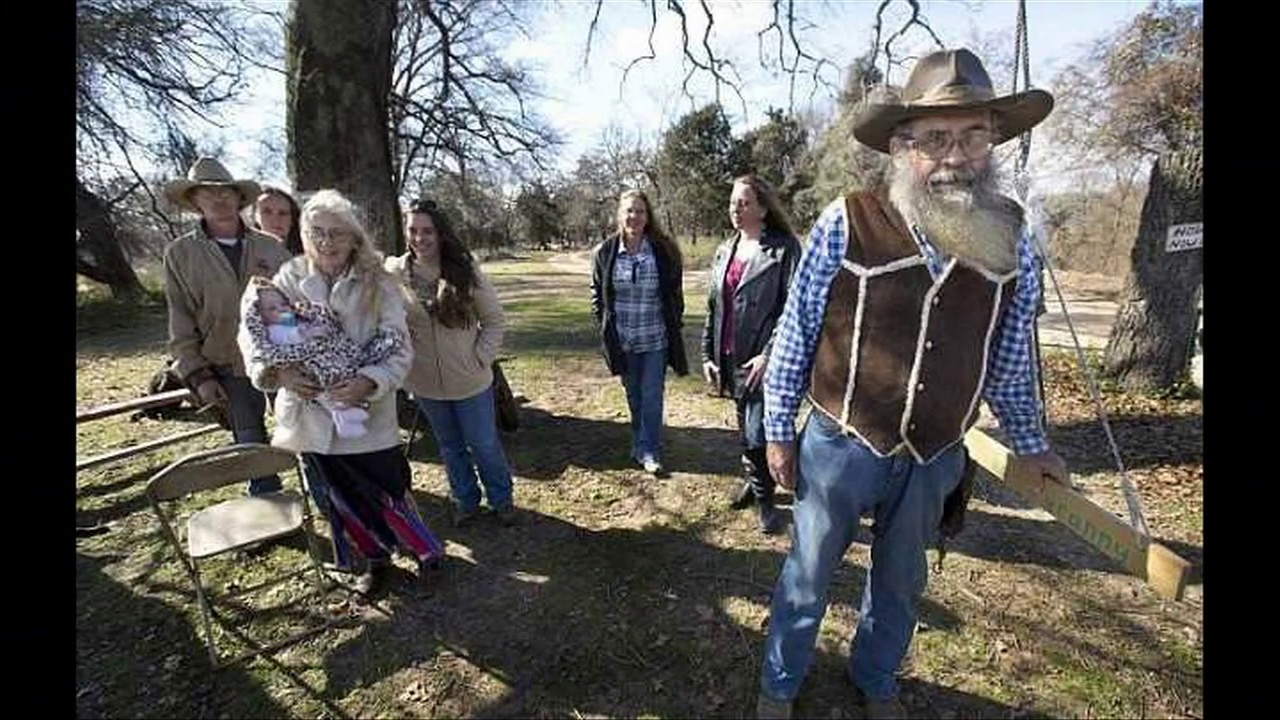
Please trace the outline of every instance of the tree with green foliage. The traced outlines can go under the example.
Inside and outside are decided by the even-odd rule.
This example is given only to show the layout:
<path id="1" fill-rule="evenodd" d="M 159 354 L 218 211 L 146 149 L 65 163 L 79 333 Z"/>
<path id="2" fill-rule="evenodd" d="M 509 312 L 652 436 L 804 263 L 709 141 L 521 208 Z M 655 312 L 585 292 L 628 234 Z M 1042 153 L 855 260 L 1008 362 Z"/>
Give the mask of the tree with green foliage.
<path id="1" fill-rule="evenodd" d="M 869 55 L 853 61 L 848 70 L 846 83 L 838 99 L 835 118 L 803 158 L 796 171 L 796 184 L 804 188 L 795 193 L 792 203 L 792 212 L 798 228 L 810 226 L 825 206 L 833 200 L 850 191 L 874 186 L 884 181 L 888 165 L 882 154 L 859 143 L 853 138 L 853 124 L 870 87 L 881 82 L 882 74 L 872 63 Z"/>
<path id="2" fill-rule="evenodd" d="M 721 105 L 713 103 L 685 115 L 662 136 L 657 157 L 657 177 L 662 189 L 662 206 L 670 215 L 675 226 L 668 229 L 674 234 L 691 235 L 695 244 L 698 236 L 723 231 L 728 225 L 726 207 L 734 174 L 738 167 L 737 147 Z"/>
<path id="3" fill-rule="evenodd" d="M 553 241 L 561 236 L 562 214 L 546 185 L 540 181 L 536 180 L 523 187 L 515 202 L 517 236 L 540 249 L 548 249 Z"/>
<path id="4" fill-rule="evenodd" d="M 762 125 L 746 132 L 739 142 L 743 157 L 742 167 L 737 170 L 736 174 L 751 172 L 761 177 L 776 189 L 782 202 L 789 205 L 794 195 L 807 186 L 811 179 L 799 172 L 804 156 L 808 149 L 808 132 L 793 115 L 786 114 L 780 109 L 770 107 L 767 113 L 768 121 Z"/>
<path id="5" fill-rule="evenodd" d="M 1114 35 L 1098 42 L 1083 64 L 1068 68 L 1061 77 L 1062 117 L 1056 126 L 1060 141 L 1075 142 L 1078 151 L 1101 162 L 1153 160 L 1148 189 L 1121 304 L 1104 356 L 1105 373 L 1127 389 L 1166 391 L 1186 377 L 1194 346 L 1203 266 L 1202 249 L 1171 251 L 1167 243 L 1171 226 L 1202 223 L 1203 5 L 1163 2 L 1155 2 Z"/>

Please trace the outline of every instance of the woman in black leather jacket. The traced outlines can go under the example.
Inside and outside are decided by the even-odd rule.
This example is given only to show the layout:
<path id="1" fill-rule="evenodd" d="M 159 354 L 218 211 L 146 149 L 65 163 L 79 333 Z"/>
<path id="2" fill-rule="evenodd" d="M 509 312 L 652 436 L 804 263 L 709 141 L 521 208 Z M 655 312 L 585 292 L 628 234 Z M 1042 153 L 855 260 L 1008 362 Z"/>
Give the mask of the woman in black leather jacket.
<path id="1" fill-rule="evenodd" d="M 708 303 L 702 341 L 703 374 L 708 383 L 735 400 L 743 450 L 741 459 L 746 480 L 731 501 L 734 509 L 746 508 L 754 497 L 762 531 L 769 535 L 783 529 L 773 501 L 776 484 L 769 471 L 765 456 L 763 377 L 774 330 L 786 301 L 787 291 L 802 250 L 770 185 L 752 174 L 735 179 L 729 205 L 730 218 L 737 232 L 718 247 L 708 279 Z"/>

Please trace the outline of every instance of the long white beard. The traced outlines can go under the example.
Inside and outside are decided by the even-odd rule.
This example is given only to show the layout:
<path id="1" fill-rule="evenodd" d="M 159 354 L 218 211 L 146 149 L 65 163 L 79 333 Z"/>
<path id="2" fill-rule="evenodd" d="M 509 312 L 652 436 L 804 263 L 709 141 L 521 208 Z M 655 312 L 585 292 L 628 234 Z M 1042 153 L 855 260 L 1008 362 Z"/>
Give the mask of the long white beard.
<path id="1" fill-rule="evenodd" d="M 890 200 L 907 221 L 919 227 L 928 239 L 939 251 L 971 262 L 998 274 L 1006 273 L 1017 267 L 1016 246 L 1019 228 L 1019 220 L 995 191 L 996 179 L 994 159 L 984 172 L 973 176 L 956 173 L 957 179 L 970 181 L 933 185 L 917 182 L 906 158 L 894 158 L 889 189 Z M 948 179 L 945 170 L 933 175 L 934 180 Z"/>

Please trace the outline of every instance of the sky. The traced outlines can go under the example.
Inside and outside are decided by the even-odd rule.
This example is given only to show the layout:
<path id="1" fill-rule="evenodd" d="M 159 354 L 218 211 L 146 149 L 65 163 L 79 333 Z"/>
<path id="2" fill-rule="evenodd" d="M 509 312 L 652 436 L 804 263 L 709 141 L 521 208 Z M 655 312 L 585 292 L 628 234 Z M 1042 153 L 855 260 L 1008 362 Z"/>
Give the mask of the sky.
<path id="1" fill-rule="evenodd" d="M 591 0 L 543 0 L 531 9 L 527 36 L 517 38 L 505 50 L 506 59 L 529 65 L 544 94 L 532 106 L 560 132 L 566 142 L 556 157 L 558 169 L 569 171 L 581 154 L 596 145 L 610 126 L 649 145 L 682 114 L 715 99 L 713 82 L 701 73 L 689 84 L 693 101 L 680 90 L 687 66 L 682 59 L 679 20 L 660 0 L 654 43 L 657 59 L 636 64 L 623 85 L 623 67 L 646 53 L 650 22 L 648 0 L 605 0 L 587 67 L 582 62 L 594 4 Z M 790 95 L 788 79 L 772 62 L 769 71 L 761 67 L 757 33 L 769 24 L 772 12 L 769 0 L 708 0 L 715 16 L 712 41 L 717 53 L 733 61 L 741 76 L 742 100 L 725 87 L 720 95 L 736 135 L 762 123 L 769 106 L 829 114 L 843 79 L 843 66 L 870 47 L 877 0 L 797 0 L 803 15 L 815 25 L 799 34 L 808 52 L 834 63 L 822 73 L 832 87 L 816 86 L 805 76 L 797 78 L 794 96 Z M 1027 0 L 1027 20 L 1032 86 L 1048 87 L 1055 73 L 1080 57 L 1090 42 L 1119 28 L 1148 5 L 1141 0 Z M 250 173 L 262 165 L 260 138 L 267 137 L 284 147 L 284 77 L 277 73 L 257 72 L 243 103 L 224 115 L 229 130 L 222 133 L 226 163 L 233 173 Z M 1000 46 L 1011 53 L 1018 4 L 1012 0 L 921 0 L 921 14 L 948 47 L 969 46 L 975 38 L 1002 39 Z M 895 53 L 919 54 L 934 47 L 926 32 L 913 28 L 895 46 Z M 687 0 L 690 40 L 700 40 L 704 24 L 695 1 Z M 894 2 L 886 16 L 886 28 L 900 27 L 908 11 L 907 2 Z M 281 162 L 261 180 L 290 187 Z M 1008 89 L 1012 79 L 992 72 L 997 89 Z M 1046 152 L 1044 142 L 1033 142 L 1033 163 Z M 284 9 L 285 0 L 259 0 L 258 4 Z M 906 69 L 893 71 L 891 82 L 904 82 Z M 775 37 L 765 47 L 777 47 Z"/>

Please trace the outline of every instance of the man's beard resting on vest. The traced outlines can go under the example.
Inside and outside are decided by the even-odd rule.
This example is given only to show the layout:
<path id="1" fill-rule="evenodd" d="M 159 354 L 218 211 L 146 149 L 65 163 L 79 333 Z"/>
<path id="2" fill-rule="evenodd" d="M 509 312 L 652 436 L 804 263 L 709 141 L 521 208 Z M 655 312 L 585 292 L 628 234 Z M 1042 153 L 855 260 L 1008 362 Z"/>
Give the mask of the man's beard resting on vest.
<path id="1" fill-rule="evenodd" d="M 962 258 L 998 274 L 1007 273 L 1016 267 L 1016 243 L 1019 230 L 1018 221 L 996 191 L 996 162 L 992 157 L 985 170 L 975 174 L 967 170 L 940 169 L 925 183 L 916 182 L 908 157 L 901 155 L 893 158 L 890 175 L 889 199 L 909 223 L 918 226 L 935 248 L 946 255 Z"/>

